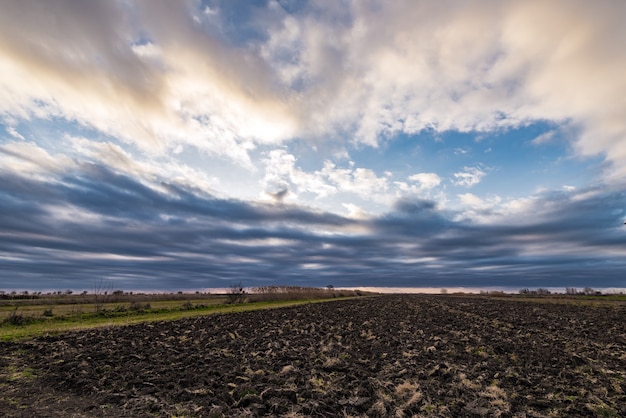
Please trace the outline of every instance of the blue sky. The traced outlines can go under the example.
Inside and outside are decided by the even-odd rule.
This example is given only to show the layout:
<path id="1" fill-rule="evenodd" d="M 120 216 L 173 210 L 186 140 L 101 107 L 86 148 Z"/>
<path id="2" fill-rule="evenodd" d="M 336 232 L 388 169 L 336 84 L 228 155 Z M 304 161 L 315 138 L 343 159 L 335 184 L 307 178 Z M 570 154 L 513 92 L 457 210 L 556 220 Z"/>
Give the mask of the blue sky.
<path id="1" fill-rule="evenodd" d="M 616 1 L 465 1 L 180 1 L 3 1 L 0 15 L 0 290 L 90 289 L 103 278 L 126 290 L 189 290 L 224 287 L 240 281 L 246 286 L 274 284 L 362 287 L 626 287 L 626 76 L 626 4 Z"/>

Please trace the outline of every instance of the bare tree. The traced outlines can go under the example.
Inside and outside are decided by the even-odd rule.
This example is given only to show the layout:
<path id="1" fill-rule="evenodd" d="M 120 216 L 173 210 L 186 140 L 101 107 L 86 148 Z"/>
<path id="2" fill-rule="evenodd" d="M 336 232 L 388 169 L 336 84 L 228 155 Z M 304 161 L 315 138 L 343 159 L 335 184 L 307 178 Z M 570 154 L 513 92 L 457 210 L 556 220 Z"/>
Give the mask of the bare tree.
<path id="1" fill-rule="evenodd" d="M 246 293 L 245 289 L 242 286 L 241 281 L 237 284 L 233 284 L 227 293 L 228 303 L 233 304 L 238 303 L 242 303 L 245 301 Z"/>
<path id="2" fill-rule="evenodd" d="M 107 301 L 109 295 L 113 287 L 113 283 L 110 281 L 106 281 L 101 278 L 94 283 L 94 304 L 96 312 L 100 312 L 103 308 L 103 304 Z"/>

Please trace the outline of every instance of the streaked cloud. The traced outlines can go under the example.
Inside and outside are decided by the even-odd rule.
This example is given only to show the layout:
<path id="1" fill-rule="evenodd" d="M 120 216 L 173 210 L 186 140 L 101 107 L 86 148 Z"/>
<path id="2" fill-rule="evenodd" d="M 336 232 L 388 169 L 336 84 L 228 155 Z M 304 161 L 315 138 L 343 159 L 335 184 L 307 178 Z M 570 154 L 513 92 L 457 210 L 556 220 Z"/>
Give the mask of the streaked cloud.
<path id="1" fill-rule="evenodd" d="M 620 286 L 626 261 L 626 237 L 622 230 L 626 195 L 608 188 L 553 192 L 537 196 L 521 205 L 497 201 L 486 202 L 468 193 L 461 198 L 475 210 L 492 210 L 497 203 L 509 211 L 486 223 L 458 218 L 461 212 L 444 210 L 431 200 L 400 199 L 391 211 L 377 216 L 347 218 L 294 205 L 256 204 L 216 197 L 206 190 L 199 190 L 193 176 L 174 183 L 158 168 L 139 170 L 129 164 L 111 168 L 103 154 L 87 163 L 43 167 L 37 177 L 26 171 L 19 175 L 2 165 L 0 203 L 2 240 L 0 258 L 8 287 L 32 286 L 45 289 L 48 282 L 63 288 L 89 288 L 88 278 L 104 277 L 125 288 L 158 287 L 223 287 L 235 279 L 254 284 L 260 281 L 318 284 L 359 285 L 436 285 L 440 282 L 477 286 L 506 279 L 507 285 L 529 286 L 528 277 L 542 278 L 542 285 L 563 283 L 563 274 L 570 285 L 584 285 L 589 273 L 601 269 L 606 286 Z M 26 162 L 29 155 L 13 153 L 12 158 Z M 2 151 L 20 148 L 11 144 Z M 312 277 L 311 262 L 316 266 Z"/>
<path id="2" fill-rule="evenodd" d="M 538 145 L 546 143 L 551 141 L 554 137 L 556 132 L 553 130 L 543 133 L 532 140 L 532 144 Z"/>

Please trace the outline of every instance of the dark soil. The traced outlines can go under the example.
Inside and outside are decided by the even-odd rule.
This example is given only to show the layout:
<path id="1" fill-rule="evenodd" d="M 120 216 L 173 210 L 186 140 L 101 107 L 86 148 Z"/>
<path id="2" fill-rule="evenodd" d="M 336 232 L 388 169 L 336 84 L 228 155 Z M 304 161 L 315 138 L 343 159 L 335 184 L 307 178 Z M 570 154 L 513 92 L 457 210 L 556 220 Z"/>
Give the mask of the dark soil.
<path id="1" fill-rule="evenodd" d="M 626 416 L 626 307 L 618 303 L 598 306 L 514 301 L 480 297 L 406 295 L 353 299 L 276 309 L 77 332 L 16 343 L 0 343 L 0 415 L 12 417 L 233 416 L 420 416 L 459 417 Z"/>

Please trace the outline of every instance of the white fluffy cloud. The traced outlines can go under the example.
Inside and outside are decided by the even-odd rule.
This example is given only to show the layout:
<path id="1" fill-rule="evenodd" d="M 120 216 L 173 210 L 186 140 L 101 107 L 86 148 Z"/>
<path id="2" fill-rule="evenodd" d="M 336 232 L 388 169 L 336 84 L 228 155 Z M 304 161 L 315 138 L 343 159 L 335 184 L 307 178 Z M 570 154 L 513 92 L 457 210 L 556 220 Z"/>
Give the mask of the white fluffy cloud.
<path id="1" fill-rule="evenodd" d="M 455 219 L 458 221 L 463 220 L 486 224 L 512 224 L 520 226 L 536 222 L 541 213 L 547 208 L 537 206 L 537 202 L 541 201 L 541 195 L 530 196 L 522 198 L 506 199 L 498 195 L 489 195 L 485 197 L 480 197 L 470 193 L 465 193 L 457 195 L 460 205 Z"/>
<path id="2" fill-rule="evenodd" d="M 469 188 L 479 183 L 486 174 L 480 167 L 469 167 L 465 166 L 463 171 L 454 173 L 454 178 L 452 181 L 455 185 Z"/>
<path id="3" fill-rule="evenodd" d="M 626 173 L 626 166 L 620 163 L 626 155 L 626 107 L 622 104 L 626 91 L 626 80 L 622 75 L 626 62 L 624 43 L 626 39 L 626 3 L 611 1 L 596 2 L 523 0 L 503 2 L 458 0 L 446 2 L 416 1 L 379 2 L 351 2 L 337 19 L 326 19 L 325 3 L 309 15 L 287 16 L 270 30 L 270 41 L 264 45 L 265 55 L 285 84 L 298 89 L 306 98 L 298 109 L 307 117 L 300 124 L 310 132 L 352 129 L 358 142 L 377 146 L 381 138 L 400 132 L 413 133 L 424 129 L 470 131 L 486 131 L 519 126 L 538 120 L 572 125 L 580 134 L 569 136 L 581 155 L 606 155 L 617 175 Z"/>
<path id="4" fill-rule="evenodd" d="M 411 197 L 415 197 L 433 199 L 437 200 L 442 207 L 445 205 L 447 199 L 443 191 L 438 188 L 443 180 L 435 173 L 427 172 L 417 173 L 410 176 L 404 181 L 394 181 L 395 191 L 396 198 Z"/>
<path id="5" fill-rule="evenodd" d="M 267 153 L 263 161 L 265 166 L 264 177 L 261 182 L 265 197 L 278 201 L 289 200 L 300 203 L 311 203 L 314 199 L 319 204 L 321 200 L 340 202 L 340 205 L 332 205 L 325 208 L 335 212 L 341 209 L 347 210 L 351 217 L 362 217 L 369 212 L 380 212 L 399 199 L 408 198 L 431 199 L 437 201 L 442 208 L 446 205 L 447 198 L 441 186 L 442 180 L 436 173 L 428 172 L 418 173 L 394 181 L 394 174 L 388 171 L 379 176 L 375 171 L 368 168 L 357 167 L 353 161 L 342 168 L 327 159 L 320 170 L 308 171 L 301 168 L 296 157 L 282 148 Z M 352 202 L 354 197 L 359 198 L 366 207 L 362 207 Z"/>
<path id="6" fill-rule="evenodd" d="M 339 193 L 348 193 L 372 200 L 387 200 L 388 181 L 387 177 L 378 177 L 375 172 L 369 169 L 356 167 L 343 168 L 337 167 L 332 161 L 325 161 L 322 169 L 312 172 L 306 172 L 296 165 L 296 157 L 284 150 L 278 149 L 268 153 L 264 161 L 266 167 L 263 182 L 265 192 L 269 195 L 281 199 L 290 194 L 296 196 L 300 193 L 310 193 L 321 199 Z"/>
<path id="7" fill-rule="evenodd" d="M 202 9 L 194 2 L 126 2 L 94 1 L 82 4 L 66 0 L 38 2 L 4 1 L 0 18 L 0 113 L 17 119 L 58 118 L 75 121 L 156 154 L 188 146 L 253 167 L 249 152 L 260 145 L 273 146 L 295 138 L 342 138 L 374 146 L 392 134 L 432 130 L 485 131 L 521 126 L 539 120 L 571 125 L 575 150 L 582 155 L 603 155 L 611 162 L 614 176 L 626 175 L 626 139 L 626 78 L 622 75 L 626 64 L 626 3 L 617 1 L 555 0 L 477 1 L 311 2 L 292 15 L 272 1 L 255 25 L 265 28 L 262 36 L 249 39 L 231 39 L 220 29 L 224 19 L 219 8 Z M 366 172 L 354 172 L 367 183 L 373 181 Z"/>
<path id="8" fill-rule="evenodd" d="M 441 178 L 435 173 L 419 173 L 409 176 L 409 180 L 415 181 L 420 189 L 431 189 L 437 186 L 441 183 Z"/>

